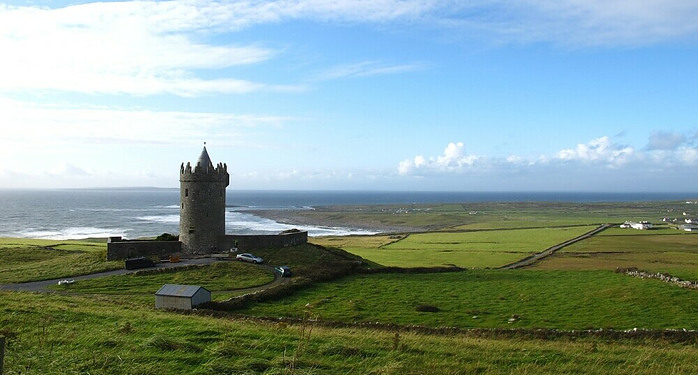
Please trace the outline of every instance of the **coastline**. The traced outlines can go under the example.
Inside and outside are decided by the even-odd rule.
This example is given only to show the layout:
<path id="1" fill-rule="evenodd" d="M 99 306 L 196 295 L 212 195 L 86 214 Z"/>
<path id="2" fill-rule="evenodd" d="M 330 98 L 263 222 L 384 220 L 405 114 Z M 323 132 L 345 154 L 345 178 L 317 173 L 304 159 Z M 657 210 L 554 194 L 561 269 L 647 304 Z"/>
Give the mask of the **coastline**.
<path id="1" fill-rule="evenodd" d="M 363 231 L 378 232 L 375 234 L 383 234 L 399 232 L 417 232 L 426 230 L 427 228 L 388 225 L 373 221 L 368 221 L 345 215 L 339 215 L 339 211 L 333 210 L 327 207 L 314 207 L 313 210 L 250 210 L 246 212 L 259 217 L 275 221 L 282 224 L 294 226 L 310 226 L 340 228 L 346 228 L 359 231 Z"/>

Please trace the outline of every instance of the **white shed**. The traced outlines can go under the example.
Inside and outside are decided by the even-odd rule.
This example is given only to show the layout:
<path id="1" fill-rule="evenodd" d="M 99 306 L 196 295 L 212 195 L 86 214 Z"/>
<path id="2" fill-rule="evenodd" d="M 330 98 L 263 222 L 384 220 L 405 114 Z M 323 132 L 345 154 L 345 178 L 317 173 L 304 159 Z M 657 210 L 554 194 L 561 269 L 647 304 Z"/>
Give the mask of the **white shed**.
<path id="1" fill-rule="evenodd" d="M 190 310 L 198 305 L 211 301 L 211 292 L 205 288 L 199 286 L 170 284 L 164 284 L 155 294 L 155 308 L 166 308 Z"/>

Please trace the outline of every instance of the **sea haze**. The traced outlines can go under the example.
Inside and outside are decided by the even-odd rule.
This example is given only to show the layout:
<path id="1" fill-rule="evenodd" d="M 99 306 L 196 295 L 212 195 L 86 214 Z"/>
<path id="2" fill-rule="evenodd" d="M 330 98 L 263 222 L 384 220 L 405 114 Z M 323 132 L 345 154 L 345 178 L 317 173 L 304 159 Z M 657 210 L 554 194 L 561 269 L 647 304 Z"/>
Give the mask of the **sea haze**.
<path id="1" fill-rule="evenodd" d="M 0 237 L 11 237 L 59 239 L 76 239 L 92 237 L 122 236 L 128 238 L 150 237 L 165 233 L 177 233 L 179 220 L 179 189 L 129 189 L 19 190 L 0 190 Z M 229 190 L 227 195 L 226 232 L 230 234 L 270 234 L 293 228 L 308 230 L 311 236 L 362 234 L 372 234 L 376 232 L 359 228 L 346 228 L 311 226 L 294 226 L 280 223 L 253 215 L 249 210 L 306 210 L 316 206 L 335 205 L 437 203 L 508 201 L 623 202 L 632 201 L 673 200 L 695 199 L 697 194 L 681 193 L 547 193 L 485 192 L 360 192 L 338 191 L 243 191 Z"/>

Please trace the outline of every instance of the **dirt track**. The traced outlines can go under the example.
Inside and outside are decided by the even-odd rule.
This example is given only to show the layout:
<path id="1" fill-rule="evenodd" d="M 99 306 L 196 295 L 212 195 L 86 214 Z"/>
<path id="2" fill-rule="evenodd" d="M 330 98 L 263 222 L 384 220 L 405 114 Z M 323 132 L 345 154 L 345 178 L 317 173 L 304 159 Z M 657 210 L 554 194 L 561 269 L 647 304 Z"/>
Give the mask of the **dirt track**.
<path id="1" fill-rule="evenodd" d="M 500 269 L 515 269 L 529 266 L 554 253 L 564 247 L 588 238 L 614 225 L 612 224 L 604 224 L 584 234 L 549 248 L 539 253 L 537 253 L 518 261 L 498 268 Z"/>

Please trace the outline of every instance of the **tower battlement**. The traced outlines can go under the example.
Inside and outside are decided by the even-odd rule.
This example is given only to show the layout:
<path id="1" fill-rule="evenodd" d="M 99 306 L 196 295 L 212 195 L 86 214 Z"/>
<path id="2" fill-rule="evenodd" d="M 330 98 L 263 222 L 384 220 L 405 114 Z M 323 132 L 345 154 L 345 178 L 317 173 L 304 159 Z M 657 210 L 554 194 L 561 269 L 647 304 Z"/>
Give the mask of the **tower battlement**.
<path id="1" fill-rule="evenodd" d="M 198 181 L 221 182 L 228 184 L 229 182 L 229 175 L 227 171 L 227 164 L 223 163 L 218 163 L 214 168 L 212 164 L 207 167 L 202 166 L 199 162 L 196 166 L 192 167 L 190 162 L 187 162 L 186 166 L 182 162 L 180 169 L 180 181 Z"/>

